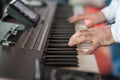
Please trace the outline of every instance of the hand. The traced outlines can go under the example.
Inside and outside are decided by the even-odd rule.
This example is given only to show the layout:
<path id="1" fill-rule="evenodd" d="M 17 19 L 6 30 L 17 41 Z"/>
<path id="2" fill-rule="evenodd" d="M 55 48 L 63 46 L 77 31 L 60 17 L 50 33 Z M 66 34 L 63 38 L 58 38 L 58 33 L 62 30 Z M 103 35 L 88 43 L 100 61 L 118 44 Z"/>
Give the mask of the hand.
<path id="1" fill-rule="evenodd" d="M 85 25 L 89 28 L 99 23 L 106 21 L 106 19 L 103 13 L 102 12 L 98 12 L 98 13 L 84 14 L 73 16 L 68 19 L 70 23 L 75 23 L 79 21 L 80 20 L 85 20 L 83 19 L 87 20 L 90 20 L 90 23 L 87 25 Z"/>
<path id="2" fill-rule="evenodd" d="M 73 46 L 79 44 L 80 43 L 87 42 L 91 42 L 91 46 L 87 52 L 85 53 L 89 54 L 94 52 L 98 47 L 110 45 L 114 43 L 115 42 L 112 35 L 111 30 L 111 26 L 110 25 L 108 26 L 97 28 L 93 28 L 86 30 L 81 31 L 77 31 L 70 39 L 69 44 L 68 42 L 69 46 Z"/>

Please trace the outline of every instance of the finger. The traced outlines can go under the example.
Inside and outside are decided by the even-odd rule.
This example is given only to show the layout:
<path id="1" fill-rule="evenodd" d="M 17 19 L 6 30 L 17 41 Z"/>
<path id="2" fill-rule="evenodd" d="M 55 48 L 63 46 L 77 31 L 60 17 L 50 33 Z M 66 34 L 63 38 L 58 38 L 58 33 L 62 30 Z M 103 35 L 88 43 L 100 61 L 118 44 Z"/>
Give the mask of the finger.
<path id="1" fill-rule="evenodd" d="M 96 44 L 92 45 L 86 53 L 87 54 L 93 54 L 96 49 L 98 48 L 99 44 Z"/>
<path id="2" fill-rule="evenodd" d="M 71 23 L 74 23 L 80 21 L 78 20 L 83 20 L 84 19 L 84 15 L 78 15 L 71 17 L 67 20 Z"/>
<path id="3" fill-rule="evenodd" d="M 79 37 L 78 37 L 74 39 L 70 40 L 68 44 L 70 45 L 68 46 L 73 46 L 78 44 L 81 43 L 91 41 L 93 36 L 91 35 L 84 35 Z"/>
<path id="4" fill-rule="evenodd" d="M 70 46 L 76 45 L 77 43 L 80 43 L 75 41 L 76 39 L 79 38 L 80 36 L 87 38 L 91 37 L 92 34 L 91 34 L 92 32 L 90 32 L 89 30 L 82 30 L 82 31 L 78 31 L 70 38 L 69 43 L 68 43 Z M 84 39 L 84 38 L 83 39 Z M 76 43 L 75 42 L 76 42 Z"/>
<path id="5" fill-rule="evenodd" d="M 81 14 L 79 15 L 78 16 L 79 20 L 83 20 L 88 18 L 87 17 L 85 14 Z"/>
<path id="6" fill-rule="evenodd" d="M 74 39 L 81 36 L 82 35 L 87 35 L 93 33 L 91 31 L 87 30 L 80 30 L 82 31 L 78 31 L 69 39 Z"/>
<path id="7" fill-rule="evenodd" d="M 68 43 L 69 46 L 73 46 L 74 42 L 76 38 L 81 36 L 82 35 L 78 32 L 76 32 L 70 39 Z"/>
<path id="8" fill-rule="evenodd" d="M 81 32 L 79 31 L 78 31 L 69 39 L 72 40 L 80 36 L 81 36 Z"/>
<path id="9" fill-rule="evenodd" d="M 81 35 L 91 34 L 91 32 L 88 28 L 87 30 L 81 30 L 79 31 Z"/>
<path id="10" fill-rule="evenodd" d="M 94 22 L 93 24 L 92 22 L 88 24 L 87 27 L 90 28 L 94 26 Z"/>
<path id="11" fill-rule="evenodd" d="M 75 16 L 70 17 L 67 19 L 68 21 L 72 19 L 77 16 L 79 15 L 75 15 Z"/>
<path id="12" fill-rule="evenodd" d="M 71 23 L 74 23 L 78 21 L 79 20 L 78 16 L 74 16 L 72 17 L 71 17 L 67 20 Z"/>

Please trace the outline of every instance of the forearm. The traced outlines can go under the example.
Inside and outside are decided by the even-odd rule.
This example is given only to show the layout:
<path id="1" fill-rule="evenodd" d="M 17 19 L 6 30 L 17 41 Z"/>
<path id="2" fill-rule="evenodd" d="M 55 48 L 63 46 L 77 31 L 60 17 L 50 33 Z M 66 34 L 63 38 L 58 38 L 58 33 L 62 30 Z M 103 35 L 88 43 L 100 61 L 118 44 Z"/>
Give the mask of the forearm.
<path id="1" fill-rule="evenodd" d="M 98 19 L 96 19 L 97 21 L 96 20 L 97 24 L 100 23 L 105 22 L 107 20 L 104 14 L 102 13 L 104 12 L 99 11 L 101 12 L 96 13 Z"/>

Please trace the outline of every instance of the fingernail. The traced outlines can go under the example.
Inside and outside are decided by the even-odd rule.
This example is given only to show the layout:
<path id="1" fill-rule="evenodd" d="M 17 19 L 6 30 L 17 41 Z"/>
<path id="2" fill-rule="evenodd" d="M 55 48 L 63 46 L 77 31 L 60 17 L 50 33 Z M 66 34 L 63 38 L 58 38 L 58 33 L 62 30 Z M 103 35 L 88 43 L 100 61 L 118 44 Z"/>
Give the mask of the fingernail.
<path id="1" fill-rule="evenodd" d="M 72 23 L 72 21 L 69 21 L 69 23 Z"/>
<path id="2" fill-rule="evenodd" d="M 70 18 L 66 19 L 69 20 L 70 20 Z"/>
<path id="3" fill-rule="evenodd" d="M 73 43 L 71 42 L 68 43 L 69 46 L 73 46 Z"/>
<path id="4" fill-rule="evenodd" d="M 72 46 L 71 43 L 68 43 L 69 46 Z"/>

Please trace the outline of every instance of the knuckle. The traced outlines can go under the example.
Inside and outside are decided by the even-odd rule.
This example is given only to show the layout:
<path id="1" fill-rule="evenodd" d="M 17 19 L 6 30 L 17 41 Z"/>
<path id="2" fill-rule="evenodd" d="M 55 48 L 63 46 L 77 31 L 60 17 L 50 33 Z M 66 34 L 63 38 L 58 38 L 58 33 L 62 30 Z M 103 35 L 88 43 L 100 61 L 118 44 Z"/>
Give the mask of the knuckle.
<path id="1" fill-rule="evenodd" d="M 89 32 L 87 31 L 89 30 L 83 30 L 79 32 L 81 33 L 79 34 L 83 35 Z"/>
<path id="2" fill-rule="evenodd" d="M 100 46 L 100 42 L 96 41 L 98 42 L 96 42 L 92 45 L 97 48 L 98 47 Z"/>
<path id="3" fill-rule="evenodd" d="M 88 34 L 86 34 L 82 37 L 87 41 L 92 41 L 93 40 L 93 36 Z"/>
<path id="4" fill-rule="evenodd" d="M 76 43 L 79 43 L 80 42 L 80 38 L 76 38 Z"/>
<path id="5" fill-rule="evenodd" d="M 80 43 L 84 42 L 84 39 L 82 39 L 79 37 L 80 38 L 76 38 L 76 40 L 75 40 L 77 44 Z"/>
<path id="6" fill-rule="evenodd" d="M 90 39 L 91 35 L 85 34 L 84 37 Z"/>
<path id="7" fill-rule="evenodd" d="M 74 40 L 74 39 L 73 35 L 70 39 L 70 40 Z"/>

